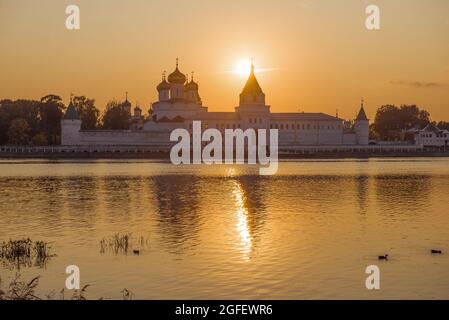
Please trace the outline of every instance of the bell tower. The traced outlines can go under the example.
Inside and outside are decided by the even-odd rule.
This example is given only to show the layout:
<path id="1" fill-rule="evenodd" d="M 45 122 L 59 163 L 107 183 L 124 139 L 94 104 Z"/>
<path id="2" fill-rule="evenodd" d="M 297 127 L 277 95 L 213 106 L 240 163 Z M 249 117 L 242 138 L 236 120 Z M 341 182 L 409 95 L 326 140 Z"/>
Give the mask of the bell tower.
<path id="1" fill-rule="evenodd" d="M 265 106 L 265 95 L 262 90 L 259 84 L 255 75 L 254 65 L 255 64 L 251 63 L 251 69 L 250 74 L 244 87 L 240 95 L 240 106 L 247 105 L 261 105 Z"/>

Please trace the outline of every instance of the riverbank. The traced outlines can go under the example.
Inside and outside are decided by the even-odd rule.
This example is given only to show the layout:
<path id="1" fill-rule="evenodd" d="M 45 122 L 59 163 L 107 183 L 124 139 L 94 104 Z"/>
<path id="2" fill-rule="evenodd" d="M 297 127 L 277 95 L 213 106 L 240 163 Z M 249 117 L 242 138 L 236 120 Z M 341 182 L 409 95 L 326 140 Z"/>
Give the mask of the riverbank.
<path id="1" fill-rule="evenodd" d="M 7 159 L 155 159 L 168 160 L 170 156 L 170 148 L 166 146 L 77 146 L 73 147 L 57 146 L 34 147 L 24 146 L 2 146 L 0 149 L 0 158 Z M 390 145 L 386 146 L 378 145 L 372 146 L 306 146 L 280 147 L 279 152 L 279 159 L 328 158 L 360 158 L 383 157 L 449 157 L 449 150 L 432 149 L 414 145 Z"/>

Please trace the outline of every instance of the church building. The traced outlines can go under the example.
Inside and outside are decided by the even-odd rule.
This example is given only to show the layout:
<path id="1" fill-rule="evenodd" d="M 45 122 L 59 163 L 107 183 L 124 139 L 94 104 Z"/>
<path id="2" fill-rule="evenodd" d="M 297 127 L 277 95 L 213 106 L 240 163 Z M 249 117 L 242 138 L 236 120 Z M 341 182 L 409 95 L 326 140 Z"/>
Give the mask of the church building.
<path id="1" fill-rule="evenodd" d="M 194 81 L 193 74 L 190 80 L 179 70 L 178 61 L 175 69 L 167 78 L 163 75 L 162 80 L 157 86 L 158 100 L 152 104 L 148 118 L 143 117 L 141 109 L 137 106 L 134 110 L 134 115 L 130 116 L 130 130 L 81 130 L 81 124 L 74 106 L 71 102 L 61 123 L 61 137 L 62 145 L 83 146 L 90 145 L 94 146 L 117 145 L 141 146 L 140 145 L 160 147 L 172 145 L 169 138 L 172 130 L 179 128 L 192 130 L 192 121 L 201 121 L 203 128 L 216 128 L 224 133 L 224 129 L 279 129 L 279 147 L 310 146 L 369 145 L 369 122 L 362 103 L 357 117 L 352 121 L 346 121 L 337 117 L 321 113 L 308 113 L 304 112 L 290 113 L 273 113 L 270 106 L 266 104 L 265 95 L 256 77 L 253 64 L 248 79 L 239 96 L 239 103 L 234 112 L 209 112 L 208 107 L 204 106 L 199 93 L 199 85 Z M 132 105 L 127 100 L 129 111 Z"/>

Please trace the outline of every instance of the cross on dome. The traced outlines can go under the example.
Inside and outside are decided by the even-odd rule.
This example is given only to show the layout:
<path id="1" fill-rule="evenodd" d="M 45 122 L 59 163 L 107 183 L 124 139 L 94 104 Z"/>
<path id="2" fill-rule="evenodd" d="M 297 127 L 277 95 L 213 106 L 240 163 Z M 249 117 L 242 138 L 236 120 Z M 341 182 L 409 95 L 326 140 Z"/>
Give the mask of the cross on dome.
<path id="1" fill-rule="evenodd" d="M 175 71 L 171 73 L 168 77 L 168 82 L 171 84 L 183 84 L 186 82 L 187 78 L 183 73 L 179 71 L 179 60 L 180 59 L 176 58 L 176 67 Z"/>

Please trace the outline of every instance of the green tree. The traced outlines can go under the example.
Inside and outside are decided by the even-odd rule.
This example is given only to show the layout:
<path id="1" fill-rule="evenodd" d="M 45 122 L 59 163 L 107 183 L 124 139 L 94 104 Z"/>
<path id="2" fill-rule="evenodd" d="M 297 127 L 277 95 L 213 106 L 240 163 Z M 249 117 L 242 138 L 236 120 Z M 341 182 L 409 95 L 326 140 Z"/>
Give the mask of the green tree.
<path id="1" fill-rule="evenodd" d="M 40 106 L 41 126 L 43 132 L 45 132 L 48 138 L 48 144 L 53 145 L 58 143 L 61 129 L 60 124 L 64 111 L 65 107 L 60 96 L 55 95 L 51 94 L 41 98 Z"/>
<path id="2" fill-rule="evenodd" d="M 29 140 L 28 131 L 29 129 L 28 124 L 26 120 L 21 118 L 17 118 L 12 121 L 7 133 L 8 137 L 8 141 L 10 144 L 17 145 L 24 145 L 28 144 Z"/>
<path id="3" fill-rule="evenodd" d="M 410 129 L 416 127 L 422 128 L 430 122 L 430 115 L 427 111 L 419 109 L 416 105 L 402 105 L 398 107 L 394 105 L 383 105 L 377 110 L 374 123 L 373 134 L 376 134 L 381 140 L 393 140 L 398 139 L 400 131 Z"/>
<path id="4" fill-rule="evenodd" d="M 84 96 L 75 96 L 73 99 L 73 103 L 77 110 L 79 116 L 82 122 L 81 129 L 86 130 L 92 130 L 98 128 L 100 111 L 95 107 L 95 99 L 89 99 Z"/>
<path id="5" fill-rule="evenodd" d="M 102 117 L 102 128 L 110 130 L 125 130 L 129 129 L 129 113 L 123 107 L 123 103 L 119 103 L 114 100 L 109 102 L 106 106 L 106 108 Z"/>

